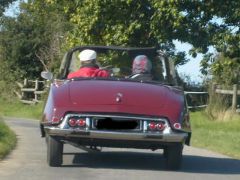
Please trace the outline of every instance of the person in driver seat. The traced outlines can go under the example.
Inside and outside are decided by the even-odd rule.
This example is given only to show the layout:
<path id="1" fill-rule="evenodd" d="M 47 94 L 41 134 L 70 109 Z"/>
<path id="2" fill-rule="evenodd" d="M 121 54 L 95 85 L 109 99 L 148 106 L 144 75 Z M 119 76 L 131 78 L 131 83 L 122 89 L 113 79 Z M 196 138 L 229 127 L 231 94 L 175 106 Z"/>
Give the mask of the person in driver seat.
<path id="1" fill-rule="evenodd" d="M 110 75 L 110 73 L 108 71 L 100 69 L 96 62 L 97 53 L 93 50 L 87 49 L 82 51 L 81 51 L 78 57 L 79 57 L 80 63 L 81 61 L 81 66 L 79 70 L 68 74 L 68 79 L 72 78 L 81 77 L 109 77 Z"/>
<path id="2" fill-rule="evenodd" d="M 134 58 L 132 66 L 132 74 L 130 78 L 138 80 L 149 81 L 151 81 L 153 78 L 151 73 L 152 69 L 152 64 L 151 62 L 146 55 L 139 55 Z"/>

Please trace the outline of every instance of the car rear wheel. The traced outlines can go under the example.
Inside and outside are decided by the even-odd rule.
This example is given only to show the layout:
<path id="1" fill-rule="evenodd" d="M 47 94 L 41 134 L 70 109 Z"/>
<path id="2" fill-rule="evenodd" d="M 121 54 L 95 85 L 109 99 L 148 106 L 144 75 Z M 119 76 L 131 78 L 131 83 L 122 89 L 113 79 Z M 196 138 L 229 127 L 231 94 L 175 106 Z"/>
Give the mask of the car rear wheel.
<path id="1" fill-rule="evenodd" d="M 58 138 L 51 136 L 47 136 L 47 161 L 49 165 L 50 166 L 54 167 L 58 167 L 61 166 L 62 162 L 63 150 L 63 143 L 60 141 L 56 139 Z"/>
<path id="2" fill-rule="evenodd" d="M 181 143 L 176 144 L 171 146 L 166 147 L 164 150 L 164 156 L 166 159 L 166 168 L 169 170 L 177 170 L 181 168 L 182 160 L 182 156 L 183 144 Z"/>

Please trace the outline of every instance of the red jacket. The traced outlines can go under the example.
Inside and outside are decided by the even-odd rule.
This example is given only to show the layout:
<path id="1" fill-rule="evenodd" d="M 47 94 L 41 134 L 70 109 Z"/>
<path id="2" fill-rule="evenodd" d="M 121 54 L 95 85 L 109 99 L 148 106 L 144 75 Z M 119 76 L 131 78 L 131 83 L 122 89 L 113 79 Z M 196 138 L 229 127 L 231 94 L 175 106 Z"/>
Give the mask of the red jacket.
<path id="1" fill-rule="evenodd" d="M 83 77 L 109 77 L 109 72 L 105 70 L 102 70 L 96 67 L 81 67 L 78 71 L 70 73 L 67 78 L 70 79 L 70 78 Z"/>

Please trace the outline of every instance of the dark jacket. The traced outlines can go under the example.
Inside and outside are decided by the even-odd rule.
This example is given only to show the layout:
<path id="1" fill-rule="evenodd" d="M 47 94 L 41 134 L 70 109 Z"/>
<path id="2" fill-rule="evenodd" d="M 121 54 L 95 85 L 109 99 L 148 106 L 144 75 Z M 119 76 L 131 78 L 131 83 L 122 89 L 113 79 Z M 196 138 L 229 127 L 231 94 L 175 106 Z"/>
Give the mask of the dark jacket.
<path id="1" fill-rule="evenodd" d="M 151 74 L 145 73 L 140 74 L 142 73 L 131 75 L 130 79 L 131 78 L 132 79 L 146 81 L 152 81 L 153 78 Z"/>

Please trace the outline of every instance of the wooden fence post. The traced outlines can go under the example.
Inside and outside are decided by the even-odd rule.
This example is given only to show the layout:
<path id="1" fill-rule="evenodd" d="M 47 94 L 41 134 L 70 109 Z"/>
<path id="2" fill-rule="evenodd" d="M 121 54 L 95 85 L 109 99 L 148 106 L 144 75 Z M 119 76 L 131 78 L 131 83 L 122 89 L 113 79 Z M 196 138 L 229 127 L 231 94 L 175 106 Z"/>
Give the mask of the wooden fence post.
<path id="1" fill-rule="evenodd" d="M 216 94 L 217 85 L 218 84 L 214 83 L 212 85 L 212 93 L 211 91 L 212 95 Z"/>
<path id="2" fill-rule="evenodd" d="M 237 95 L 238 89 L 237 84 L 234 84 L 233 86 L 233 90 L 232 103 L 232 110 L 235 111 L 236 111 L 237 105 Z"/>

